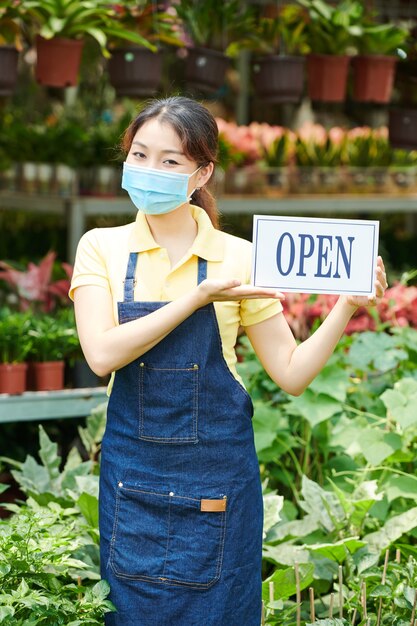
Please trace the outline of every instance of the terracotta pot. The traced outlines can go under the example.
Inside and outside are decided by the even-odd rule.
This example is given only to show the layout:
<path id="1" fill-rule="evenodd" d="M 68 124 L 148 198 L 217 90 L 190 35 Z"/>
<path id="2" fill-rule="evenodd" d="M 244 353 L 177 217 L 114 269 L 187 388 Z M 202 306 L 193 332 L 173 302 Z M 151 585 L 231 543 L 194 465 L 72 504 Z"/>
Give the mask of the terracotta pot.
<path id="1" fill-rule="evenodd" d="M 338 102 L 344 102 L 346 95 L 347 81 L 350 57 L 349 56 L 310 54 L 307 58 L 307 71 L 308 93 L 311 100 L 315 101 Z"/>
<path id="2" fill-rule="evenodd" d="M 304 85 L 304 75 L 305 57 L 297 56 L 289 56 L 270 55 L 256 59 L 253 70 L 254 70 L 253 79 L 256 95 L 266 101 L 271 102 L 298 102 L 302 94 Z"/>
<path id="3" fill-rule="evenodd" d="M 226 71 L 229 65 L 229 58 L 219 51 L 203 48 L 189 48 L 186 61 L 185 76 L 187 82 L 193 86 L 204 91 L 212 92 L 217 90 L 224 84 Z"/>
<path id="4" fill-rule="evenodd" d="M 42 391 L 59 390 L 64 388 L 64 361 L 51 361 L 47 362 L 35 362 L 31 363 L 32 376 L 33 386 L 36 391 Z"/>
<path id="5" fill-rule="evenodd" d="M 78 80 L 78 73 L 80 64 L 83 45 L 83 41 L 79 40 L 57 37 L 47 40 L 38 35 L 36 39 L 37 59 L 35 74 L 36 80 L 41 84 L 56 87 L 64 87 L 76 85 Z"/>
<path id="6" fill-rule="evenodd" d="M 27 363 L 14 363 L 12 364 L 6 363 L 4 364 L 0 364 L 0 393 L 5 393 L 13 395 L 22 394 L 26 389 L 26 379 Z"/>
<path id="7" fill-rule="evenodd" d="M 145 48 L 137 46 L 129 46 L 121 48 L 117 48 L 112 51 L 112 55 L 108 62 L 108 68 L 109 78 L 118 95 L 131 96 L 137 96 L 150 95 L 154 94 L 157 90 L 161 81 L 162 71 L 162 62 L 163 58 L 162 53 L 158 52 L 154 53 Z"/>
<path id="8" fill-rule="evenodd" d="M 363 102 L 388 103 L 391 98 L 395 74 L 395 68 L 397 61 L 396 57 L 379 55 L 360 55 L 352 59 L 353 71 L 353 92 L 352 96 L 353 100 Z"/>
<path id="9" fill-rule="evenodd" d="M 17 69 L 18 63 L 18 50 L 12 46 L 0 46 L 0 96 L 6 96 L 12 93 L 16 84 L 18 75 Z"/>
<path id="10" fill-rule="evenodd" d="M 404 109 L 399 108 L 397 109 L 390 109 L 389 114 L 388 131 L 390 144 L 395 148 L 399 148 L 409 150 L 417 150 L 417 109 L 404 108 Z"/>

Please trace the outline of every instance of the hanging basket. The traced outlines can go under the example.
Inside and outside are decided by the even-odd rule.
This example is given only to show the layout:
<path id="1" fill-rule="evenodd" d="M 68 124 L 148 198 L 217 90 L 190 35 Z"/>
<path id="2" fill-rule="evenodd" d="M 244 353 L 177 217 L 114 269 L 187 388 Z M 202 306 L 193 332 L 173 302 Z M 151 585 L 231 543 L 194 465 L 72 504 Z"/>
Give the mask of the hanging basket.
<path id="1" fill-rule="evenodd" d="M 196 88 L 206 92 L 211 92 L 216 91 L 224 84 L 226 71 L 230 62 L 229 58 L 224 54 L 215 50 L 204 48 L 189 48 L 188 55 L 186 60 L 185 77 L 188 84 Z"/>
<path id="2" fill-rule="evenodd" d="M 352 59 L 353 71 L 353 92 L 352 96 L 353 100 L 360 102 L 388 103 L 391 98 L 395 74 L 395 69 L 397 60 L 394 56 L 374 55 L 360 55 Z"/>
<path id="3" fill-rule="evenodd" d="M 390 144 L 394 148 L 398 148 L 408 150 L 417 150 L 417 109 L 404 108 L 406 109 L 396 108 L 389 111 L 388 131 Z"/>
<path id="4" fill-rule="evenodd" d="M 350 57 L 348 56 L 330 55 L 312 54 L 307 56 L 307 69 L 308 95 L 312 101 L 336 102 L 343 102 L 346 96 L 347 82 Z"/>
<path id="5" fill-rule="evenodd" d="M 7 96 L 13 93 L 13 91 L 17 82 L 18 72 L 17 70 L 18 66 L 18 50 L 12 46 L 0 46 L 0 96 Z"/>
<path id="6" fill-rule="evenodd" d="M 256 59 L 253 69 L 253 79 L 256 96 L 268 102 L 298 102 L 303 92 L 304 84 L 304 76 L 305 58 L 300 56 L 289 56 L 270 55 Z"/>
<path id="7" fill-rule="evenodd" d="M 162 75 L 162 63 L 163 57 L 161 52 L 154 53 L 145 48 L 137 46 L 127 46 L 129 47 L 115 48 L 111 53 L 112 55 L 108 62 L 108 70 L 110 82 L 116 91 L 117 95 L 124 96 L 145 96 L 154 94 L 157 90 L 160 84 Z"/>
<path id="8" fill-rule="evenodd" d="M 36 39 L 37 58 L 35 74 L 36 80 L 43 85 L 55 87 L 64 87 L 73 86 L 77 84 L 83 44 L 82 40 L 69 39 L 56 37 L 47 40 L 38 35 Z"/>

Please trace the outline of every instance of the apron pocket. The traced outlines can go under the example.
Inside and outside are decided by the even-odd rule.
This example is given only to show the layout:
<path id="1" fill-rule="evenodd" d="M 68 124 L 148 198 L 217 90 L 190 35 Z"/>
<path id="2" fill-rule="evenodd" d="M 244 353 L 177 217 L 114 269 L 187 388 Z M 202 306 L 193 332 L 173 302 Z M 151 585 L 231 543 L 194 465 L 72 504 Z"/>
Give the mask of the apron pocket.
<path id="1" fill-rule="evenodd" d="M 197 443 L 198 397 L 198 377 L 199 369 L 197 364 L 188 364 L 183 367 L 156 367 L 149 363 L 139 362 L 139 438 L 143 440 L 166 444 L 187 443 Z"/>
<path id="2" fill-rule="evenodd" d="M 115 517 L 110 553 L 110 563 L 116 577 L 148 581 L 163 584 L 171 584 L 203 589 L 211 586 L 219 579 L 222 566 L 224 542 L 226 509 L 227 499 L 222 495 L 205 494 L 204 498 L 197 498 L 174 494 L 173 492 L 160 492 L 119 481 L 117 489 Z"/>

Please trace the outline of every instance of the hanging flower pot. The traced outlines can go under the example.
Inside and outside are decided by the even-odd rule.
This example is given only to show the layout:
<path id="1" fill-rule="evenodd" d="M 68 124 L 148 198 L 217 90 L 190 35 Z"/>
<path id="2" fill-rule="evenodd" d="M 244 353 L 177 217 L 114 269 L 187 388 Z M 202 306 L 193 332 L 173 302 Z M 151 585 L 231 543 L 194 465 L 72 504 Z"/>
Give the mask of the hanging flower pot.
<path id="1" fill-rule="evenodd" d="M 396 108 L 389 111 L 389 119 L 388 126 L 389 140 L 392 147 L 408 150 L 417 150 L 417 109 L 405 108 Z"/>
<path id="2" fill-rule="evenodd" d="M 162 73 L 162 63 L 163 57 L 161 52 L 152 52 L 145 48 L 137 46 L 128 46 L 121 48 L 116 48 L 112 51 L 112 55 L 108 62 L 108 70 L 110 81 L 113 86 L 116 90 L 117 95 L 124 96 L 145 96 L 154 94 L 160 85 Z"/>
<path id="3" fill-rule="evenodd" d="M 22 394 L 26 389 L 26 379 L 27 363 L 0 363 L 0 394 L 8 394 L 13 395 Z"/>
<path id="4" fill-rule="evenodd" d="M 353 92 L 352 97 L 354 101 L 363 102 L 387 103 L 390 101 L 393 87 L 397 58 L 386 55 L 359 55 L 353 58 Z"/>
<path id="5" fill-rule="evenodd" d="M 210 92 L 216 91 L 224 84 L 226 71 L 229 65 L 229 58 L 223 53 L 216 50 L 205 48 L 197 48 L 189 48 L 186 61 L 185 76 L 187 83 L 203 91 Z"/>
<path id="6" fill-rule="evenodd" d="M 13 46 L 6 45 L 0 47 L 0 96 L 9 96 L 13 91 L 17 81 L 18 71 L 17 73 L 18 59 L 18 50 Z"/>
<path id="7" fill-rule="evenodd" d="M 55 87 L 65 87 L 77 85 L 78 75 L 83 45 L 83 41 L 74 39 L 55 37 L 51 39 L 45 39 L 38 35 L 36 39 L 37 60 L 35 73 L 36 79 L 40 84 Z"/>
<path id="8" fill-rule="evenodd" d="M 64 361 L 47 361 L 45 362 L 33 362 L 30 364 L 31 374 L 31 380 L 34 390 L 39 391 L 44 391 L 59 390 L 64 388 Z"/>
<path id="9" fill-rule="evenodd" d="M 314 101 L 337 102 L 344 102 L 346 95 L 347 81 L 350 57 L 346 55 L 309 54 L 307 58 L 307 71 L 308 93 L 310 99 Z"/>
<path id="10" fill-rule="evenodd" d="M 298 102 L 302 94 L 304 85 L 304 74 L 305 58 L 301 56 L 290 56 L 268 55 L 256 59 L 253 70 L 253 78 L 254 86 L 257 97 L 269 102 Z"/>

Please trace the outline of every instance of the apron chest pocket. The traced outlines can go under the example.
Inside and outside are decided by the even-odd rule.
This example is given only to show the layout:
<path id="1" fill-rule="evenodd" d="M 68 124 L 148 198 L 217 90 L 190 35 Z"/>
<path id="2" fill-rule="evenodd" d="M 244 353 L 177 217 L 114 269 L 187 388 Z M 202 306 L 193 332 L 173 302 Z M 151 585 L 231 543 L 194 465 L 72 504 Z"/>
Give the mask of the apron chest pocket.
<path id="1" fill-rule="evenodd" d="M 117 488 L 116 509 L 110 556 L 110 564 L 117 577 L 154 582 L 160 584 L 171 584 L 203 589 L 212 586 L 219 578 L 222 567 L 227 499 L 222 495 L 197 498 L 159 491 L 119 482 Z"/>
<path id="2" fill-rule="evenodd" d="M 172 444 L 197 443 L 199 368 L 197 364 L 187 364 L 182 367 L 176 366 L 157 367 L 149 363 L 139 362 L 138 370 L 139 382 L 139 422 L 138 437 L 143 440 L 159 443 Z"/>

